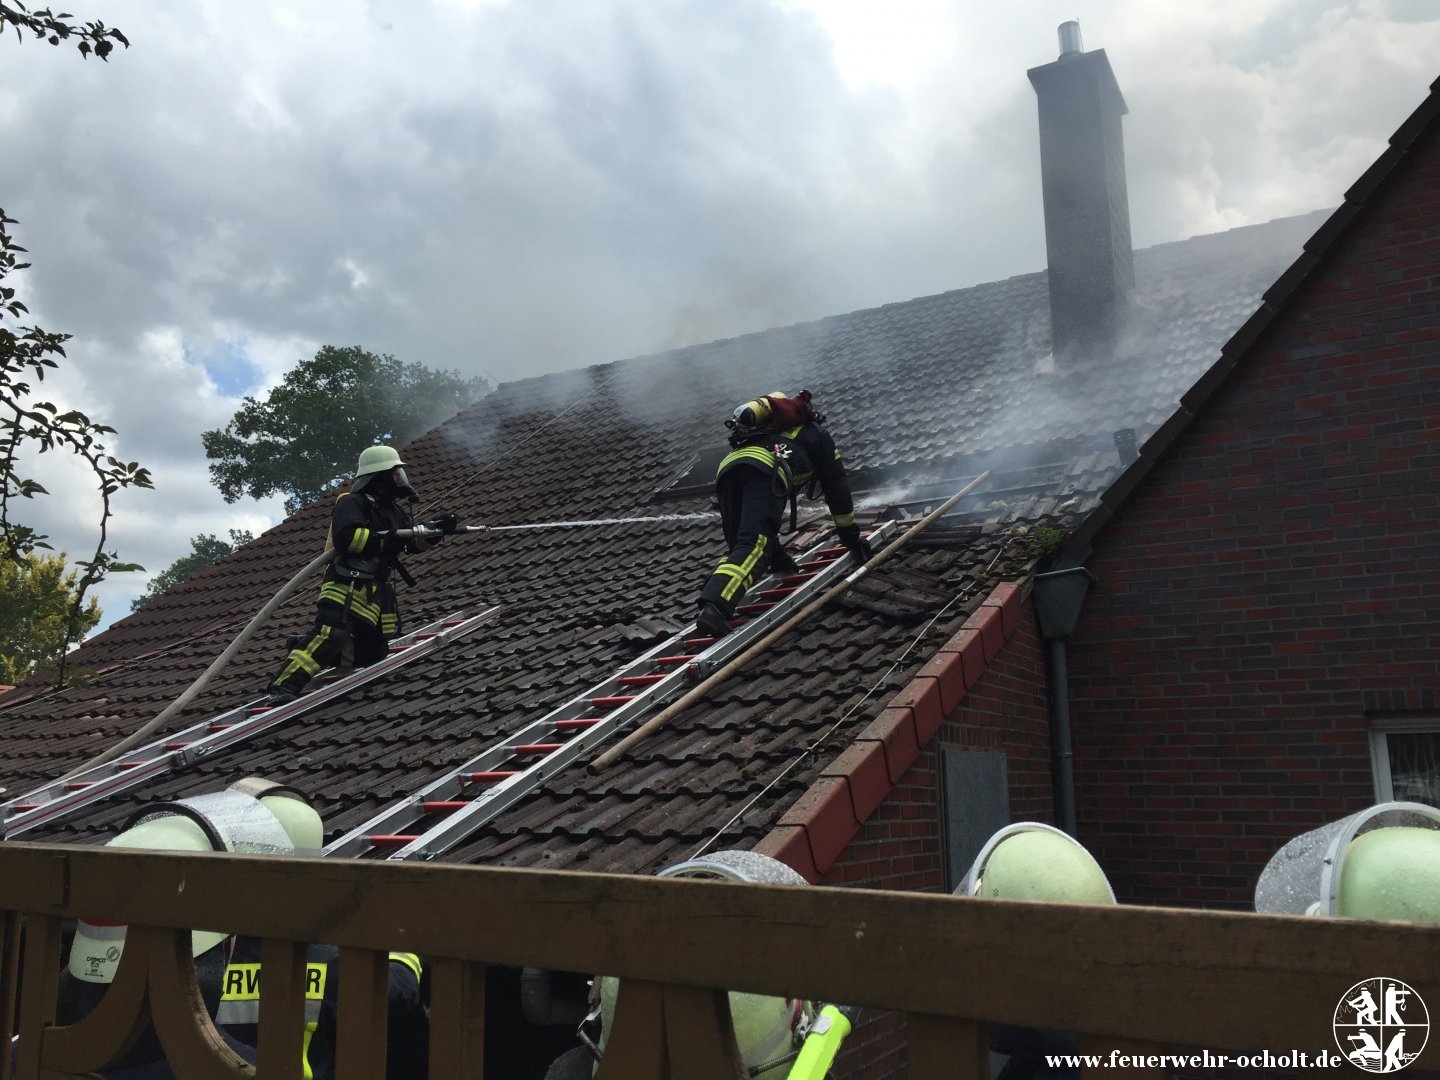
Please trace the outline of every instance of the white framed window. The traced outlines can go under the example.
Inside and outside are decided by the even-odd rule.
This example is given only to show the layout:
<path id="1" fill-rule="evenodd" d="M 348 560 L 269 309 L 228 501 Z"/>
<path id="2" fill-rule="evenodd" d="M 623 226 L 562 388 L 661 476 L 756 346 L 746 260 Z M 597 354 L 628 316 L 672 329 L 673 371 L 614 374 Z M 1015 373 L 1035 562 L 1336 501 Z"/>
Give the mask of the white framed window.
<path id="1" fill-rule="evenodd" d="M 1406 801 L 1440 806 L 1440 717 L 1405 717 L 1373 722 L 1370 732 L 1371 756 L 1377 802 Z"/>

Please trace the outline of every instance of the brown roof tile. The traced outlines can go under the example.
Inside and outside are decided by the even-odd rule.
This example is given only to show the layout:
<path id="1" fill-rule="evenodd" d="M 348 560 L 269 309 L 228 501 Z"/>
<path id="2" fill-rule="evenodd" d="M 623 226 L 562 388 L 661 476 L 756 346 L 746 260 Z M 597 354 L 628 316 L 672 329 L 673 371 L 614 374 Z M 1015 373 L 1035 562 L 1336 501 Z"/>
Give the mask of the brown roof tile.
<path id="1" fill-rule="evenodd" d="M 577 766 L 563 771 L 444 857 L 452 860 L 583 869 L 652 871 L 715 839 L 720 846 L 753 846 L 859 735 L 882 740 L 875 719 L 900 715 L 886 706 L 1001 581 L 1023 579 L 1036 557 L 1011 528 L 1020 521 L 1075 522 L 1120 471 L 1110 435 L 1129 426 L 1143 445 L 1293 257 L 1320 220 L 1312 215 L 1136 252 L 1137 326 L 1114 364 L 1056 375 L 1043 373 L 1050 337 L 1043 273 L 648 357 L 510 384 L 404 449 L 428 512 L 442 508 L 490 525 L 708 511 L 705 494 L 668 497 L 665 489 L 691 469 L 697 454 L 724 441 L 720 422 L 740 399 L 777 387 L 813 389 L 870 511 L 902 505 L 915 514 L 987 467 L 993 485 L 746 670 L 598 777 Z M 658 520 L 650 523 L 459 536 L 410 562 L 418 587 L 401 591 L 408 625 L 501 604 L 499 615 L 472 635 L 252 741 L 25 836 L 33 839 L 99 841 L 145 801 L 215 788 L 242 774 L 261 772 L 315 793 L 333 837 L 602 680 L 688 622 L 701 581 L 719 555 L 714 521 Z M 0 784 L 16 793 L 72 767 L 158 713 L 194 679 L 273 592 L 320 550 L 329 508 L 316 503 L 85 645 L 76 660 L 98 673 L 88 686 L 26 698 L 26 687 L 0 700 Z M 313 586 L 299 591 L 171 728 L 192 724 L 253 697 L 313 613 Z M 905 749 L 892 735 L 884 751 L 890 772 Z"/>

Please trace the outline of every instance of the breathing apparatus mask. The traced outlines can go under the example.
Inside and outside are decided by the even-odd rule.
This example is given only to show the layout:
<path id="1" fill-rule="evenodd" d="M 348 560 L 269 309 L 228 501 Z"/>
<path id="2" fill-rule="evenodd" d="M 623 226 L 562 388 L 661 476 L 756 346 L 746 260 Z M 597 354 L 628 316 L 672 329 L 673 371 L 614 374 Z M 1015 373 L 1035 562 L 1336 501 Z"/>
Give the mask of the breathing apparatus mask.
<path id="1" fill-rule="evenodd" d="M 418 494 L 410 483 L 403 467 L 397 467 L 389 473 L 391 482 L 395 489 L 397 495 L 403 497 L 407 503 L 413 505 L 419 502 Z"/>
<path id="2" fill-rule="evenodd" d="M 417 504 L 419 500 L 418 494 L 410 483 L 403 467 L 398 465 L 390 470 L 358 476 L 351 485 L 350 491 L 356 494 L 366 491 L 378 495 L 388 495 L 398 499 L 402 499 L 411 505 Z"/>

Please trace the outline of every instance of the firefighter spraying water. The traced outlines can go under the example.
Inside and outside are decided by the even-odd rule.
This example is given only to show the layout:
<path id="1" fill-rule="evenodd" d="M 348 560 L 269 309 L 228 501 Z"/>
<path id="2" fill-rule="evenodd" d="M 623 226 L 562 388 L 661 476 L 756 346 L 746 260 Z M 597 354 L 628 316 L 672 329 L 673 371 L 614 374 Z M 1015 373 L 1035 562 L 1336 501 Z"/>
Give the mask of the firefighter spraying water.
<path id="1" fill-rule="evenodd" d="M 455 513 L 443 513 L 417 526 L 411 519 L 411 507 L 420 501 L 396 449 L 382 444 L 362 451 L 349 489 L 338 497 L 332 512 L 326 550 L 332 553 L 319 594 L 314 624 L 307 633 L 291 640 L 289 653 L 267 686 L 270 705 L 280 706 L 300 696 L 308 682 L 325 667 L 365 668 L 383 658 L 400 627 L 400 611 L 391 575 L 415 584 L 400 556 L 424 552 L 451 535 L 622 524 L 650 521 L 709 519 L 714 515 L 671 515 L 654 518 L 615 518 L 499 526 L 461 525 Z"/>

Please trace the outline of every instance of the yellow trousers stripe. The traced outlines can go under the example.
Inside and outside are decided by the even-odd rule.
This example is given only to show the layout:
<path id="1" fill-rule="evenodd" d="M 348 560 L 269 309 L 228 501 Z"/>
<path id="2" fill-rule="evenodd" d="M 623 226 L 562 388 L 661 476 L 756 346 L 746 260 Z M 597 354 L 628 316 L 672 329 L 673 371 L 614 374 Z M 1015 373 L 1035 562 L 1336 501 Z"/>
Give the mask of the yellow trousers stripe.
<path id="1" fill-rule="evenodd" d="M 746 558 L 738 565 L 727 561 L 720 563 L 715 573 L 727 575 L 731 578 L 722 591 L 722 598 L 728 602 L 734 598 L 736 594 L 748 588 L 753 579 L 753 571 L 766 550 L 768 537 L 760 535 Z"/>

